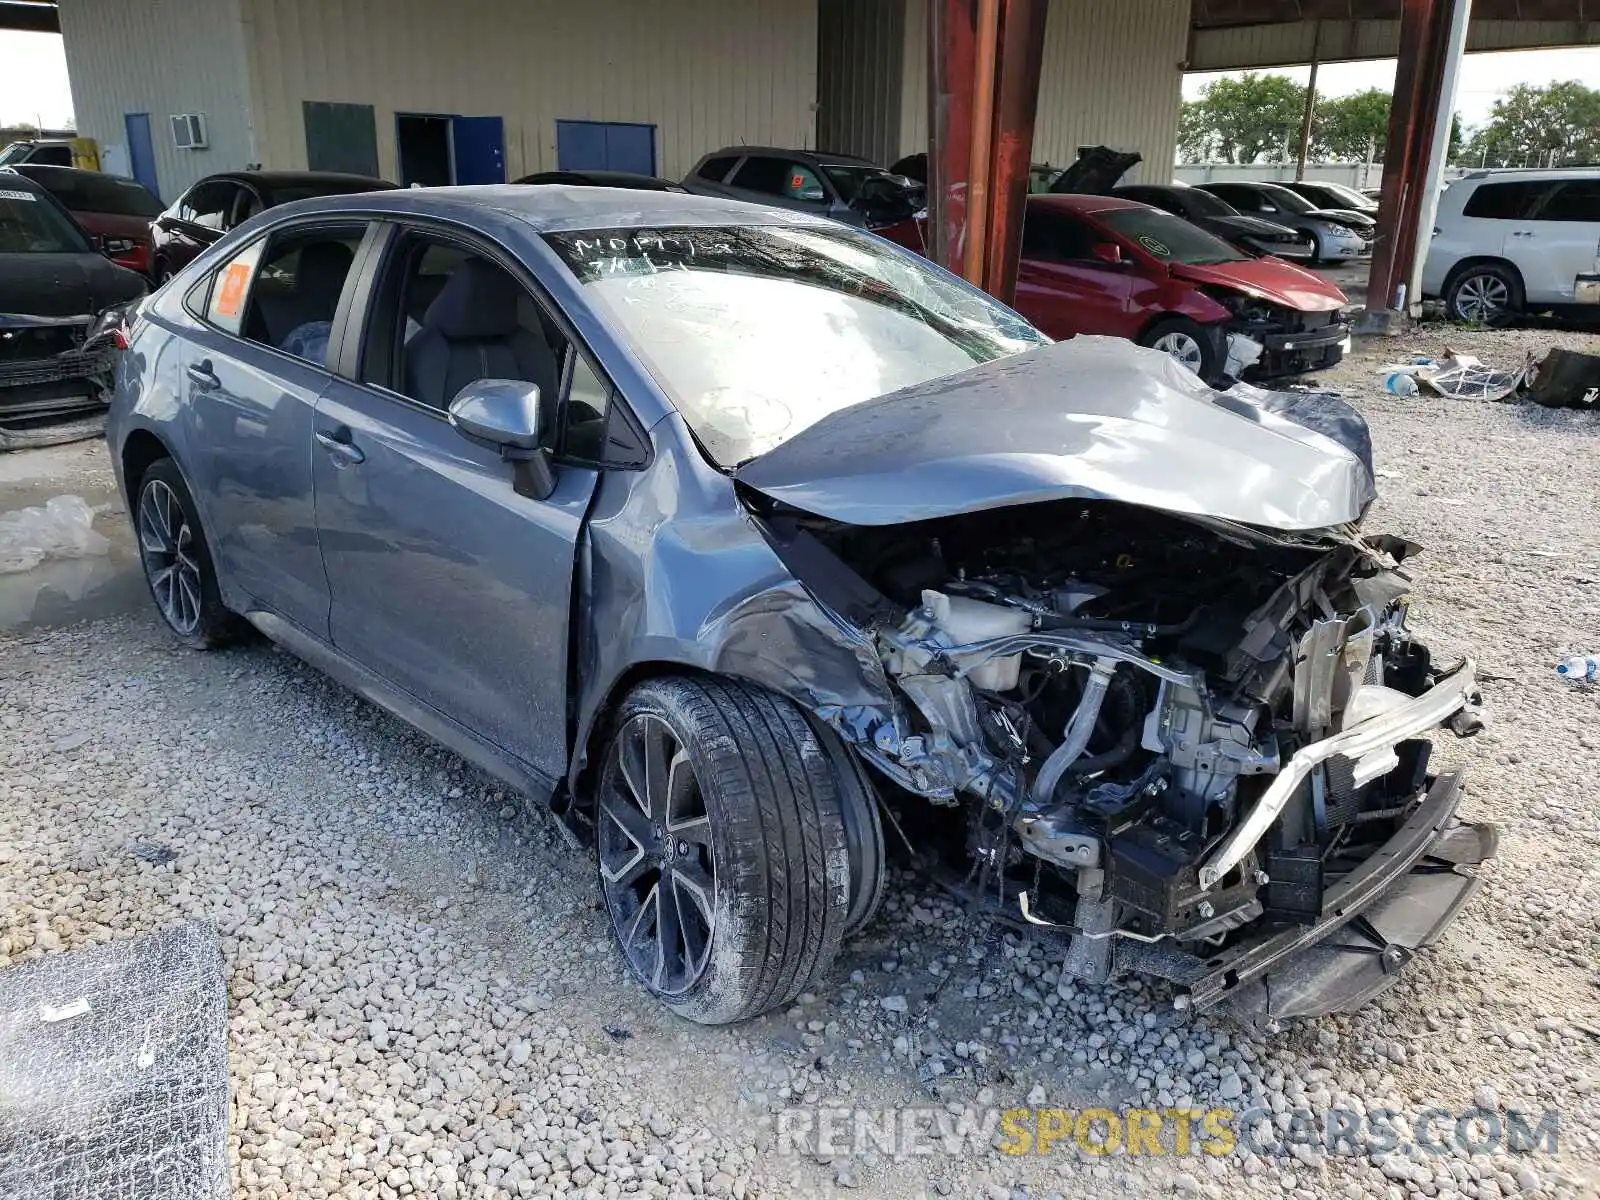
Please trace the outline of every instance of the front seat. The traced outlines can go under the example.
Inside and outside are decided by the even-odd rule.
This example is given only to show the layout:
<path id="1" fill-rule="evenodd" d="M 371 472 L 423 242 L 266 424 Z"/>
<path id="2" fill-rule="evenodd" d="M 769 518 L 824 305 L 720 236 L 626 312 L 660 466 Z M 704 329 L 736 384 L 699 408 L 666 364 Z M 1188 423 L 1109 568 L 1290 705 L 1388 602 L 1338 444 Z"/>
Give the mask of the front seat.
<path id="1" fill-rule="evenodd" d="M 540 387 L 542 414 L 547 423 L 553 419 L 557 398 L 558 362 L 545 338 L 518 323 L 520 288 L 505 271 L 479 258 L 463 260 L 424 315 L 421 329 L 405 348 L 407 393 L 415 399 L 444 410 L 465 385 L 480 379 L 501 378 L 527 381 Z"/>

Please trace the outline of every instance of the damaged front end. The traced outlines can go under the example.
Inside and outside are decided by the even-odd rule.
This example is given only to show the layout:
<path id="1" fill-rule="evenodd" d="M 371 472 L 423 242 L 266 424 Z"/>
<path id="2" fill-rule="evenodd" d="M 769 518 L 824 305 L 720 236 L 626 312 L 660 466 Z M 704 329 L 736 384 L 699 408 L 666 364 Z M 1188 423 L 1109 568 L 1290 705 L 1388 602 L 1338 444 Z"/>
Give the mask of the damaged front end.
<path id="1" fill-rule="evenodd" d="M 893 710 L 838 728 L 877 772 L 923 803 L 901 804 L 900 823 L 919 850 L 939 859 L 948 877 L 1024 922 L 1069 936 L 1065 976 L 1099 982 L 1124 969 L 1161 976 L 1181 985 L 1180 1002 L 1205 1007 L 1226 999 L 1274 1018 L 1354 1008 L 1388 985 L 1410 954 L 1433 939 L 1477 885 L 1466 869 L 1493 854 L 1493 828 L 1455 823 L 1460 780 L 1431 774 L 1429 732 L 1441 725 L 1463 735 L 1476 730 L 1474 664 L 1440 667 L 1406 627 L 1405 543 L 1364 539 L 1350 526 L 1293 534 L 1103 500 L 1062 500 L 971 512 L 907 524 L 859 526 L 757 501 L 767 537 L 824 604 L 868 625 L 896 699 Z"/>
<path id="2" fill-rule="evenodd" d="M 117 351 L 114 335 L 104 319 L 91 314 L 63 317 L 0 312 L 0 451 L 77 439 L 97 433 L 103 426 L 103 414 L 109 402 Z"/>

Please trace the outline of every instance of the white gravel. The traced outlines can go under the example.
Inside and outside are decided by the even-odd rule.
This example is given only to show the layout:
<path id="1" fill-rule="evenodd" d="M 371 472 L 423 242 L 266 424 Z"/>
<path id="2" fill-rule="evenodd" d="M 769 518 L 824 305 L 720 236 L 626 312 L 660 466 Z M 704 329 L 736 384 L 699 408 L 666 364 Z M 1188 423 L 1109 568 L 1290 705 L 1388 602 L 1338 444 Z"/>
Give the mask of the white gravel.
<path id="1" fill-rule="evenodd" d="M 702 1030 L 665 1015 L 624 977 L 597 904 L 591 868 L 542 817 L 456 759 L 265 643 L 207 656 L 174 649 L 143 606 L 88 623 L 0 635 L 0 961 L 25 959 L 197 917 L 216 923 L 227 955 L 234 1106 L 230 1137 L 238 1197 L 422 1197 L 821 1194 L 844 1187 L 871 1196 L 1454 1196 L 1600 1195 L 1600 807 L 1593 788 L 1600 695 L 1569 689 L 1551 668 L 1567 652 L 1600 650 L 1600 416 L 1380 394 L 1374 365 L 1401 352 L 1388 342 L 1329 375 L 1371 416 L 1384 495 L 1369 525 L 1424 542 L 1415 619 L 1444 656 L 1471 649 L 1481 661 L 1492 724 L 1477 740 L 1440 743 L 1439 758 L 1470 767 L 1468 812 L 1503 824 L 1501 852 L 1469 910 L 1380 1003 L 1358 1014 L 1265 1033 L 1174 1012 L 1164 987 L 1058 988 L 1056 951 L 984 933 L 947 900 L 899 875 L 884 914 L 849 946 L 826 983 L 791 1009 L 731 1030 Z M 1050 1154 L 1012 1157 L 978 1145 L 961 1154 L 796 1156 L 775 1143 L 775 1115 L 817 1105 L 1007 1108 L 1018 1105 L 1265 1108 L 1285 1132 L 1296 1109 L 1400 1112 L 1559 1109 L 1558 1153 L 1333 1154 L 1303 1145 L 1284 1155 L 1084 1156 L 1061 1144 Z M 1600 338 L 1543 333 L 1426 336 L 1403 343 L 1406 352 L 1459 348 L 1494 362 L 1555 340 L 1600 350 Z"/>

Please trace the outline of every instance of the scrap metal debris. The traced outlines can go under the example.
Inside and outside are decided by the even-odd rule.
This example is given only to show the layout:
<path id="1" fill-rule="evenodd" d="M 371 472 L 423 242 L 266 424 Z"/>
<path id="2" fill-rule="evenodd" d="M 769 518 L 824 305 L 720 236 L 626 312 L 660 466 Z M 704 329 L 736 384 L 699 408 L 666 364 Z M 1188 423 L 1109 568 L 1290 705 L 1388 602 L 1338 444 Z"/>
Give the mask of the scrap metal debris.
<path id="1" fill-rule="evenodd" d="M 1600 356 L 1557 348 L 1552 350 L 1532 369 L 1528 396 L 1537 403 L 1547 407 L 1592 409 L 1600 402 Z"/>
<path id="2" fill-rule="evenodd" d="M 1532 355 L 1528 356 L 1518 370 L 1505 370 L 1487 365 L 1474 356 L 1452 352 L 1442 361 L 1419 355 L 1410 362 L 1386 364 L 1381 370 L 1387 391 L 1399 395 L 1411 394 L 1420 388 L 1448 398 L 1467 400 L 1502 401 L 1510 398 L 1524 387 L 1532 369 Z M 1409 379 L 1416 385 L 1409 388 L 1402 385 Z"/>

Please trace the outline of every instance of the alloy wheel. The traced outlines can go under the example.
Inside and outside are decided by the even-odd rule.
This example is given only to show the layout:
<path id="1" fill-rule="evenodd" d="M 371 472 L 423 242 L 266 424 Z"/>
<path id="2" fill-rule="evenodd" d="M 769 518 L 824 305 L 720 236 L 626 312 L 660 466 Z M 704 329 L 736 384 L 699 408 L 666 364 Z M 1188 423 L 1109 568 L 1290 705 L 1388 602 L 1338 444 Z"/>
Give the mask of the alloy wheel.
<path id="1" fill-rule="evenodd" d="M 168 484 L 159 479 L 150 481 L 141 492 L 137 522 L 141 559 L 154 599 L 164 618 L 175 631 L 184 636 L 195 635 L 201 621 L 202 585 L 192 526 L 181 502 Z"/>
<path id="2" fill-rule="evenodd" d="M 1199 373 L 1203 363 L 1203 350 L 1198 341 L 1186 333 L 1176 331 L 1165 334 L 1154 341 L 1152 347 L 1165 353 L 1192 372 Z"/>
<path id="3" fill-rule="evenodd" d="M 701 789 L 687 753 L 666 721 L 650 713 L 633 716 L 616 737 L 600 788 L 597 837 L 600 874 L 606 904 L 630 968 L 655 992 L 670 996 L 686 993 L 706 971 L 716 927 L 716 880 L 710 821 Z"/>
<path id="4" fill-rule="evenodd" d="M 1455 303 L 1456 316 L 1465 320 L 1486 323 L 1502 315 L 1510 306 L 1510 289 L 1506 282 L 1497 275 L 1485 273 L 1472 275 L 1462 280 L 1457 289 Z"/>

